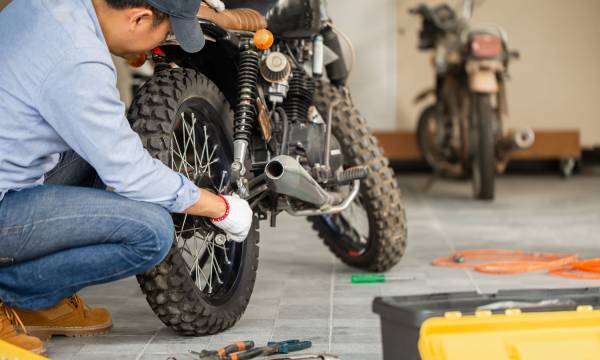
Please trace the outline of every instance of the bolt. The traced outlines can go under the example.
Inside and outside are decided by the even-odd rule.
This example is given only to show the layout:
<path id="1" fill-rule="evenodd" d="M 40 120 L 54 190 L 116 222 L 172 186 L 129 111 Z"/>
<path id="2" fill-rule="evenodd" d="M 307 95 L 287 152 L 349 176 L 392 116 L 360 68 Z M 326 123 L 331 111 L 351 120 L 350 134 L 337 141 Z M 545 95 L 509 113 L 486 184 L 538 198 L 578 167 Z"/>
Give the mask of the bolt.
<path id="1" fill-rule="evenodd" d="M 227 237 L 223 234 L 219 234 L 215 236 L 215 243 L 219 245 L 224 245 L 226 243 L 227 239 Z"/>
<path id="2" fill-rule="evenodd" d="M 234 174 L 240 174 L 240 173 L 242 170 L 242 166 L 241 162 L 237 161 L 236 161 L 231 164 L 231 169 Z"/>

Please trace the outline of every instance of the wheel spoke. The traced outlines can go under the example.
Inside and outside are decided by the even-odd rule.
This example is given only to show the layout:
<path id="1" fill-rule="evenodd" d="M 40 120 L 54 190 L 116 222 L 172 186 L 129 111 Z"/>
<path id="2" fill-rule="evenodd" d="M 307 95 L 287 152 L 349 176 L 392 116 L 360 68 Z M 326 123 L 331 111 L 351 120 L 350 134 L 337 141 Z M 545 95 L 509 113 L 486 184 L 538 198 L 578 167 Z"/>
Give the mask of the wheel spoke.
<path id="1" fill-rule="evenodd" d="M 214 266 L 215 270 L 214 274 L 216 278 L 217 283 L 219 284 L 223 284 L 223 282 L 220 277 L 221 273 L 222 275 L 222 270 L 220 265 L 219 264 L 215 251 L 215 247 L 218 247 L 214 241 L 212 243 L 212 252 L 211 256 Z"/>
<path id="2" fill-rule="evenodd" d="M 201 166 L 201 162 L 197 160 L 199 160 L 197 148 L 196 133 L 196 117 L 194 113 L 192 113 L 192 139 L 193 137 L 192 145 L 194 160 L 194 175 L 196 178 L 199 174 L 199 169 Z"/>
<path id="3" fill-rule="evenodd" d="M 201 274 L 204 278 L 210 289 L 210 275 L 207 277 L 199 264 L 200 256 L 205 253 L 200 251 L 203 250 L 208 251 L 208 245 L 205 239 L 202 239 L 203 245 L 198 247 L 193 260 L 194 267 L 196 274 L 196 283 L 199 289 L 203 289 L 200 276 Z M 196 246 L 198 246 L 198 242 L 195 242 Z M 209 235 L 207 238 L 211 236 Z"/>
<path id="4" fill-rule="evenodd" d="M 205 149 L 208 145 L 206 134 L 207 133 L 206 126 L 203 126 L 204 139 L 200 156 L 200 158 L 199 162 L 201 167 L 203 167 L 204 156 L 205 154 Z"/>
<path id="5" fill-rule="evenodd" d="M 181 172 L 182 168 L 182 167 L 184 164 L 183 157 L 181 153 L 181 149 L 179 143 L 175 134 L 173 134 L 172 139 L 174 139 L 175 143 L 177 147 L 178 152 L 176 153 L 174 152 L 175 155 L 178 155 L 179 159 L 181 160 L 178 168 L 173 170 L 176 170 L 177 172 Z"/>
<path id="6" fill-rule="evenodd" d="M 223 189 L 224 183 L 226 176 L 229 173 L 225 170 L 223 170 L 221 176 L 220 185 L 219 183 L 218 193 L 221 194 L 223 193 Z"/>

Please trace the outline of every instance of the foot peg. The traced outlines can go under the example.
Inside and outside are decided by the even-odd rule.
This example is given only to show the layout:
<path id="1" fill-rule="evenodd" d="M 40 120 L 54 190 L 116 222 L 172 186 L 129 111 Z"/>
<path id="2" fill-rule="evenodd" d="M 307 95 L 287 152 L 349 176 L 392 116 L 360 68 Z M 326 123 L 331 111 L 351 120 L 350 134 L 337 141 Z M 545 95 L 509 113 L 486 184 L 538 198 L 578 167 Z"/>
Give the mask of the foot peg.
<path id="1" fill-rule="evenodd" d="M 357 166 L 345 170 L 341 173 L 337 175 L 336 180 L 339 185 L 348 185 L 352 184 L 356 180 L 363 180 L 368 176 L 369 172 L 369 168 L 366 166 Z"/>

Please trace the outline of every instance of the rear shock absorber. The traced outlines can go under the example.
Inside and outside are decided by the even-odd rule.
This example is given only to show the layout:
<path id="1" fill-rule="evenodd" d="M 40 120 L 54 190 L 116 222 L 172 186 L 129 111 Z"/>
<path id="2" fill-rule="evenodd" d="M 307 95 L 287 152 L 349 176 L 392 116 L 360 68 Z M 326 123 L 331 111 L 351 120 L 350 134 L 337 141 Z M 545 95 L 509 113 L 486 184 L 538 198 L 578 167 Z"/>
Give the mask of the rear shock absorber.
<path id="1" fill-rule="evenodd" d="M 232 176 L 235 181 L 242 196 L 247 192 L 246 186 L 243 182 L 242 177 L 246 171 L 244 163 L 247 157 L 248 149 L 257 117 L 257 112 L 256 101 L 258 94 L 257 86 L 258 82 L 259 64 L 259 54 L 251 46 L 249 42 L 243 45 L 240 56 L 240 60 L 238 80 L 238 101 L 235 109 L 234 122 L 234 160 L 231 166 Z"/>

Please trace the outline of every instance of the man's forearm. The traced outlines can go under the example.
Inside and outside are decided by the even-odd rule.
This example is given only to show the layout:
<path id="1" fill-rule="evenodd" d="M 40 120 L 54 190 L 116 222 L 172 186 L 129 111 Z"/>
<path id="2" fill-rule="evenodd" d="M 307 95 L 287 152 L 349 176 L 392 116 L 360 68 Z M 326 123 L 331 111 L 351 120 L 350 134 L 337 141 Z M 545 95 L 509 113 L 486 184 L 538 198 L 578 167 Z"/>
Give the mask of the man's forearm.
<path id="1" fill-rule="evenodd" d="M 185 210 L 185 214 L 186 213 L 190 215 L 207 217 L 212 218 L 218 218 L 224 215 L 226 211 L 226 204 L 224 200 L 220 197 L 204 189 L 200 189 L 200 197 L 192 206 Z"/>

